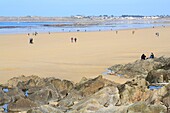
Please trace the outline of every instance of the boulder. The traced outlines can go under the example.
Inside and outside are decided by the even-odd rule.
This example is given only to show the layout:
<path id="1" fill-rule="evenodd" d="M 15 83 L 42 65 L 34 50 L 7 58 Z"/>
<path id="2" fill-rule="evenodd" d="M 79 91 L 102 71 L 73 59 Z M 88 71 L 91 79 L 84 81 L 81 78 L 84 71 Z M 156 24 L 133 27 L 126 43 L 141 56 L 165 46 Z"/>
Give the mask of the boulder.
<path id="1" fill-rule="evenodd" d="M 153 70 L 149 72 L 146 78 L 147 81 L 151 83 L 164 83 L 164 82 L 168 83 L 170 80 L 170 70 L 167 70 L 160 69 L 156 70 Z"/>
<path id="2" fill-rule="evenodd" d="M 168 95 L 166 95 L 163 99 L 162 101 L 163 103 L 167 108 L 168 113 L 170 112 L 170 94 Z"/>
<path id="3" fill-rule="evenodd" d="M 36 108 L 33 108 L 27 111 L 27 113 L 65 113 L 60 110 L 51 106 L 47 105 L 44 105 Z"/>
<path id="4" fill-rule="evenodd" d="M 170 84 L 169 84 L 166 86 L 167 92 L 163 97 L 162 100 L 163 104 L 167 107 L 168 112 L 170 112 Z"/>
<path id="5" fill-rule="evenodd" d="M 168 91 L 165 86 L 161 88 L 156 90 L 152 90 L 148 93 L 150 93 L 149 97 L 145 102 L 148 104 L 162 104 L 162 98 L 163 98 L 165 94 L 167 94 Z"/>
<path id="6" fill-rule="evenodd" d="M 40 104 L 46 104 L 49 102 L 47 101 L 56 100 L 58 101 L 60 99 L 60 95 L 58 91 L 51 85 L 52 86 L 48 86 L 44 88 L 43 88 L 40 90 L 36 91 L 28 96 L 29 99 Z"/>
<path id="7" fill-rule="evenodd" d="M 163 56 L 155 59 L 154 60 L 154 61 L 159 62 L 161 62 L 161 66 L 160 64 L 156 69 L 160 69 L 169 70 L 170 68 L 170 58 L 167 58 Z"/>
<path id="8" fill-rule="evenodd" d="M 88 100 L 82 103 L 81 102 L 72 107 L 73 111 L 72 109 L 71 113 L 89 113 L 97 111 L 103 107 L 105 106 L 101 105 L 100 104 L 96 99 L 88 99 Z"/>
<path id="9" fill-rule="evenodd" d="M 113 82 L 103 78 L 102 76 L 98 76 L 97 78 L 91 79 L 86 82 L 77 84 L 75 87 L 76 90 L 80 92 L 81 92 L 82 96 L 88 96 L 93 94 L 101 89 L 106 86 L 110 86 L 108 85 L 113 86 L 111 85 L 116 86 L 117 84 Z"/>
<path id="10" fill-rule="evenodd" d="M 128 106 L 116 106 L 110 105 L 110 106 L 102 108 L 95 112 L 98 113 L 127 113 L 127 110 Z"/>
<path id="11" fill-rule="evenodd" d="M 84 99 L 77 101 L 79 102 L 74 102 L 74 105 L 69 108 L 73 109 L 73 111 L 71 111 L 76 113 L 80 112 L 84 113 L 89 112 L 96 112 L 102 108 L 106 108 L 110 106 L 114 106 L 118 103 L 119 99 L 119 95 L 118 90 L 115 86 L 109 86 L 107 87 L 106 87 L 97 92 L 89 97 L 83 98 Z"/>
<path id="12" fill-rule="evenodd" d="M 8 107 L 9 112 L 19 112 L 28 110 L 32 108 L 33 107 L 37 107 L 38 105 L 34 102 L 27 98 L 21 98 L 19 99 L 15 101 L 17 102 L 10 103 Z"/>
<path id="13" fill-rule="evenodd" d="M 59 79 L 53 79 L 52 81 L 51 79 L 51 84 L 54 85 L 54 86 L 64 97 L 68 94 L 71 89 L 73 89 L 74 85 L 73 82 L 67 80 L 63 80 L 63 81 Z"/>
<path id="14" fill-rule="evenodd" d="M 4 110 L 0 105 L 0 113 L 3 113 L 4 111 Z"/>
<path id="15" fill-rule="evenodd" d="M 42 79 L 41 78 L 37 76 L 31 75 L 33 76 L 26 76 L 22 75 L 22 76 L 11 78 L 13 79 L 8 80 L 8 81 L 7 85 L 10 86 L 16 87 L 20 81 L 21 82 L 24 84 L 26 84 L 28 82 L 29 84 L 29 80 L 31 82 L 30 80 L 34 81 L 38 81 Z"/>
<path id="16" fill-rule="evenodd" d="M 120 96 L 120 100 L 119 105 L 127 105 L 131 104 L 135 102 L 141 101 L 145 101 L 150 97 L 151 93 L 149 89 L 147 87 L 147 83 L 145 79 L 141 79 L 138 78 L 134 79 L 131 81 L 126 82 L 125 84 L 119 85 L 118 86 Z"/>
<path id="17" fill-rule="evenodd" d="M 129 111 L 126 113 L 167 113 L 167 110 L 165 106 L 158 104 L 160 105 L 148 105 L 144 102 L 141 101 L 141 102 L 134 103 L 133 105 L 129 106 L 127 111 Z"/>
<path id="18" fill-rule="evenodd" d="M 19 96 L 24 97 L 24 92 L 20 89 L 17 87 L 15 88 L 9 89 L 9 90 L 6 94 L 11 97 L 14 96 Z"/>
<path id="19" fill-rule="evenodd" d="M 2 89 L 2 87 L 0 87 L 0 105 L 3 105 L 10 102 L 11 100 L 11 98 L 5 93 L 4 92 Z"/>

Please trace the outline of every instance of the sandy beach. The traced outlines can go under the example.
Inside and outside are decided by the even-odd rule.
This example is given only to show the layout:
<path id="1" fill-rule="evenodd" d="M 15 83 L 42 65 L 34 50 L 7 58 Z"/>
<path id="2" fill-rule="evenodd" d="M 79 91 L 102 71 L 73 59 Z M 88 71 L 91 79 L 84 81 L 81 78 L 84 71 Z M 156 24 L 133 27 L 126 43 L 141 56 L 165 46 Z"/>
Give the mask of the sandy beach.
<path id="1" fill-rule="evenodd" d="M 24 34 L 20 34 L 0 35 L 0 83 L 6 83 L 8 79 L 16 76 L 27 75 L 37 75 L 41 77 L 54 77 L 62 79 L 67 79 L 76 82 L 80 81 L 82 77 L 92 78 L 102 74 L 109 67 L 115 64 L 123 64 L 135 61 L 135 60 L 140 59 L 141 54 L 145 53 L 144 54 L 148 57 L 152 51 L 156 57 L 164 56 L 170 57 L 170 36 L 170 27 L 157 27 L 155 28 L 136 29 L 126 30 L 119 30 L 116 34 L 116 31 L 87 32 L 56 33 L 50 33 L 52 34 L 45 33 L 41 33 L 36 36 Z M 123 82 L 127 79 L 120 78 L 113 75 L 104 75 L 105 77 L 118 82 Z M 76 43 L 71 43 L 71 36 L 78 39 Z M 34 44 L 29 44 L 29 38 L 34 38 Z M 159 36 L 154 35 L 157 32 L 159 32 Z M 136 31 L 133 35 L 132 31 Z"/>

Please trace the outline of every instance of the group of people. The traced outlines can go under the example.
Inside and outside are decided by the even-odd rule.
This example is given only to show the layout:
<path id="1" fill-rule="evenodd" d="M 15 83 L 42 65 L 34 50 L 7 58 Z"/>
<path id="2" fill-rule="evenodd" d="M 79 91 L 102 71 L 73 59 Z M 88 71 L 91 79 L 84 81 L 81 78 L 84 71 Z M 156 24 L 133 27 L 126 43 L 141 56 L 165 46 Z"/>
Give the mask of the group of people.
<path id="1" fill-rule="evenodd" d="M 76 43 L 77 42 L 77 38 L 75 38 L 71 37 L 71 41 L 72 43 L 75 42 Z"/>
<path id="2" fill-rule="evenodd" d="M 151 58 L 149 59 L 154 59 L 154 54 L 152 52 L 149 58 L 148 57 L 147 59 L 145 54 L 142 54 L 141 59 L 141 60 L 145 60 Z"/>
<path id="3" fill-rule="evenodd" d="M 29 40 L 29 44 L 33 44 L 33 38 L 30 38 Z M 39 33 L 35 31 L 35 32 L 31 34 L 36 36 L 38 34 Z M 29 36 L 30 36 L 30 33 L 26 34 Z"/>

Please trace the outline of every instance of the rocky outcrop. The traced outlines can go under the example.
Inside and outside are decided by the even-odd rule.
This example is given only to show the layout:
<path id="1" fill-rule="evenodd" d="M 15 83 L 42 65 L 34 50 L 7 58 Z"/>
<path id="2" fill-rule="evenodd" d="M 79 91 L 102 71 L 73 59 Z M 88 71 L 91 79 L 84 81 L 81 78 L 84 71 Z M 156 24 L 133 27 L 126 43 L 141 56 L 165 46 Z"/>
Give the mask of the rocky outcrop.
<path id="1" fill-rule="evenodd" d="M 124 76 L 129 77 L 131 78 L 134 77 L 138 75 L 147 76 L 148 73 L 152 70 L 158 67 L 164 65 L 160 62 L 158 62 L 152 59 L 147 59 L 149 60 L 138 60 L 132 63 L 130 63 L 123 65 L 119 64 L 121 65 L 115 65 L 109 68 L 110 69 L 116 74 L 126 75 Z"/>
<path id="2" fill-rule="evenodd" d="M 134 77 L 131 81 L 127 81 L 126 83 L 122 84 L 118 84 L 106 79 L 104 79 L 102 75 L 92 79 L 83 78 L 79 83 L 74 84 L 73 82 L 66 80 L 62 80 L 50 77 L 51 78 L 41 78 L 37 76 L 22 76 L 13 78 L 8 81 L 8 83 L 0 86 L 0 111 L 4 111 L 1 106 L 8 105 L 8 112 L 46 113 L 102 113 L 158 113 L 170 113 L 170 93 L 169 76 L 170 68 L 169 70 L 170 58 L 159 57 L 161 58 L 149 59 L 141 61 L 139 60 L 135 62 L 124 65 L 116 65 L 112 67 L 117 75 L 118 74 L 126 75 L 126 77 Z M 157 85 L 161 85 L 160 89 L 150 89 L 150 86 Z M 9 90 L 4 92 L 3 88 L 7 88 Z M 27 92 L 27 96 L 24 94 Z M 114 74 L 110 76 L 115 76 Z"/>
<path id="3" fill-rule="evenodd" d="M 101 75 L 93 79 L 89 79 L 83 78 L 79 83 L 75 84 L 71 81 L 61 80 L 53 78 L 41 78 L 33 76 L 38 79 L 33 80 L 32 77 L 27 77 L 27 79 L 21 78 L 23 79 L 15 78 L 20 82 L 14 82 L 17 88 L 10 87 L 9 91 L 5 93 L 1 89 L 0 93 L 2 98 L 8 97 L 10 101 L 1 101 L 1 104 L 9 103 L 8 110 L 10 112 L 19 112 L 24 111 L 28 113 L 46 113 L 50 112 L 57 113 L 92 113 L 90 112 L 99 113 L 105 113 L 103 112 L 112 113 L 133 113 L 137 112 L 150 113 L 156 113 L 160 112 L 165 113 L 169 110 L 169 99 L 170 89 L 169 85 L 164 86 L 160 89 L 156 90 L 149 90 L 148 88 L 150 84 L 143 76 L 139 76 L 135 77 L 132 81 L 128 81 L 124 84 L 117 84 L 113 82 L 103 78 Z M 28 97 L 24 96 L 24 88 L 28 88 L 27 90 L 29 93 Z M 21 83 L 26 85 L 23 87 L 20 86 Z M 11 82 L 10 86 L 12 86 L 12 80 Z"/>
<path id="4" fill-rule="evenodd" d="M 165 70 L 169 70 L 170 69 L 169 65 L 170 67 L 170 58 L 169 58 L 162 57 L 158 58 L 143 60 L 138 60 L 132 63 L 124 64 L 126 65 L 118 64 L 113 66 L 108 69 L 112 70 L 113 73 L 118 74 L 124 75 L 124 76 L 132 78 L 133 77 L 137 76 L 138 75 L 142 75 L 140 76 L 146 77 L 150 71 L 155 70 L 161 69 Z"/>

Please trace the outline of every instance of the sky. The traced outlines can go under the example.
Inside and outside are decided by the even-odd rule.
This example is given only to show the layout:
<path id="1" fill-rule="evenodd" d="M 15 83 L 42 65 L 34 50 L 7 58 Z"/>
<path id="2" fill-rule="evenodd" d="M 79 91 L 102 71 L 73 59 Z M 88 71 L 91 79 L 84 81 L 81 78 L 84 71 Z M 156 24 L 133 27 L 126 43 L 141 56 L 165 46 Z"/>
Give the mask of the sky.
<path id="1" fill-rule="evenodd" d="M 64 16 L 83 15 L 87 16 L 98 15 L 112 15 L 116 16 L 127 15 L 141 15 L 145 16 L 162 15 L 170 15 L 170 0 L 0 0 L 0 16 L 51 16 Z"/>

